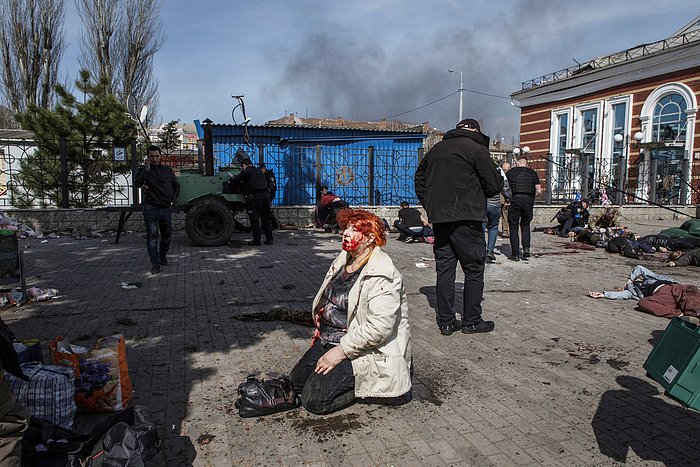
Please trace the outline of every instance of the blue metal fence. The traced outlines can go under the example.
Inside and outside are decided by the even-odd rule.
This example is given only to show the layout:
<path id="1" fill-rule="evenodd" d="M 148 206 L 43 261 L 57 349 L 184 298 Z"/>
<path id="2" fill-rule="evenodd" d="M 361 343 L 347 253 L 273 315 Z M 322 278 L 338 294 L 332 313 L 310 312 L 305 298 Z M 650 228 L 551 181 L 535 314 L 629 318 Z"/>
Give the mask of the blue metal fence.
<path id="1" fill-rule="evenodd" d="M 278 191 L 272 204 L 282 206 L 315 204 L 320 186 L 328 186 L 331 191 L 352 205 L 398 205 L 400 201 L 417 202 L 413 184 L 413 177 L 422 153 L 424 135 L 416 132 L 254 126 L 246 128 L 236 125 L 211 125 L 215 169 L 237 165 L 242 157 L 248 157 L 255 163 L 263 163 L 276 174 Z"/>

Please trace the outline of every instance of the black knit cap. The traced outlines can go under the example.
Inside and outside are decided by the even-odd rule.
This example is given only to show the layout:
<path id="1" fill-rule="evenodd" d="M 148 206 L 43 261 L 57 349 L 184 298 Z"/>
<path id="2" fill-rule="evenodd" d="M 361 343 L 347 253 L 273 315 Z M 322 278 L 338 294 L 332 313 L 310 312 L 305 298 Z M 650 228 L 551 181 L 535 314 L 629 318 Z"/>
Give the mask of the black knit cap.
<path id="1" fill-rule="evenodd" d="M 465 119 L 461 121 L 457 124 L 456 128 L 466 128 L 473 129 L 479 132 L 481 132 L 479 123 L 474 119 Z"/>

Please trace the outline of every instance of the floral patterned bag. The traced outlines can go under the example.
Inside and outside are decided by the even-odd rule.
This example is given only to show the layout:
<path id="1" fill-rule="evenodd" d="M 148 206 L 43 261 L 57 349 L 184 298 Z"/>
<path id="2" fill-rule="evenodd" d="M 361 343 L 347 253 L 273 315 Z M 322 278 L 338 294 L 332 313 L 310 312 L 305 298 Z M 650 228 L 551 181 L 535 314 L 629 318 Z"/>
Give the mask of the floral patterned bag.
<path id="1" fill-rule="evenodd" d="M 106 338 L 100 339 L 92 350 L 84 351 L 78 347 L 69 345 L 60 335 L 50 344 L 51 362 L 57 365 L 63 365 L 72 367 L 76 375 L 75 388 L 76 386 L 75 398 L 79 411 L 93 412 L 119 411 L 127 407 L 132 395 L 132 384 L 129 376 L 124 335 L 118 334 Z"/>

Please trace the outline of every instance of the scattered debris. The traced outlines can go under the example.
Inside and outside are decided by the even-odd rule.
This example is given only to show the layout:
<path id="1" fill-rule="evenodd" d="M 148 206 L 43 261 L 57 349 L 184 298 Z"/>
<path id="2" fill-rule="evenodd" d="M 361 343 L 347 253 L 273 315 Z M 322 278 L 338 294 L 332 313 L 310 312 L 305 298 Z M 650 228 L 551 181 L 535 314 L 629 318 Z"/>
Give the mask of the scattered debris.
<path id="1" fill-rule="evenodd" d="M 297 324 L 314 327 L 314 325 L 312 317 L 310 312 L 306 310 L 301 311 L 288 309 L 278 305 L 272 307 L 269 311 L 265 312 L 242 313 L 233 316 L 233 318 L 242 321 L 276 321 L 274 320 L 288 321 Z"/>
<path id="2" fill-rule="evenodd" d="M 121 288 L 124 289 L 136 289 L 141 287 L 143 283 L 137 282 L 121 282 Z"/>
<path id="3" fill-rule="evenodd" d="M 58 289 L 51 288 L 43 289 L 37 287 L 33 287 L 27 290 L 27 297 L 29 300 L 34 302 L 43 301 L 56 298 L 60 298 Z"/>
<path id="4" fill-rule="evenodd" d="M 426 268 L 429 266 L 426 263 L 422 262 L 418 262 L 414 265 L 418 268 Z"/>
<path id="5" fill-rule="evenodd" d="M 133 326 L 137 324 L 137 322 L 128 317 L 124 317 L 116 320 L 115 319 L 115 324 L 118 324 L 126 326 Z"/>
<path id="6" fill-rule="evenodd" d="M 208 434 L 202 434 L 196 440 L 199 445 L 205 445 L 210 444 L 215 437 L 214 435 Z"/>

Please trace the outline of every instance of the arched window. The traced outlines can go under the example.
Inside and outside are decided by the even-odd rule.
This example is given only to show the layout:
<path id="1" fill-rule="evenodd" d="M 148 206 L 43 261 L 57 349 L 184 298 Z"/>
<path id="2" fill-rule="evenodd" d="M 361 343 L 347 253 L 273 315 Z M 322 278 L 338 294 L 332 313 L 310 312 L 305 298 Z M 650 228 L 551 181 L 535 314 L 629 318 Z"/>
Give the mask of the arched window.
<path id="1" fill-rule="evenodd" d="M 664 95 L 655 105 L 652 121 L 652 141 L 678 141 L 685 142 L 685 137 L 687 116 L 686 114 L 687 104 L 685 98 L 677 93 Z"/>

